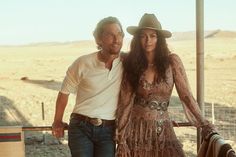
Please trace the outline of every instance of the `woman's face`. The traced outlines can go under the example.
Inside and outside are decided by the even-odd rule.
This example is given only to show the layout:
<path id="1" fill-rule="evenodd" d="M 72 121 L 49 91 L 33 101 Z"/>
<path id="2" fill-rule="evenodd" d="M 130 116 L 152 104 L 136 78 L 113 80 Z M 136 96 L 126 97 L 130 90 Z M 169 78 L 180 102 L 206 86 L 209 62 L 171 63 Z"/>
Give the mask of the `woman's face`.
<path id="1" fill-rule="evenodd" d="M 147 29 L 143 29 L 142 31 L 141 29 L 140 35 L 141 45 L 142 49 L 146 52 L 154 52 L 156 47 L 157 40 L 158 40 L 156 31 L 155 30 Z"/>

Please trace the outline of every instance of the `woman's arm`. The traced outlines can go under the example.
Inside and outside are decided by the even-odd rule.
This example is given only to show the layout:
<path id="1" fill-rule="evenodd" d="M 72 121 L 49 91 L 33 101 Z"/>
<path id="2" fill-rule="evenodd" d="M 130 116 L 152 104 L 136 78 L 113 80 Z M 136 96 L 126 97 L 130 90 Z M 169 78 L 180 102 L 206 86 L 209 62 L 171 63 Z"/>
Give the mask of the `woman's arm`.
<path id="1" fill-rule="evenodd" d="M 198 104 L 194 98 L 191 91 L 188 81 L 186 73 L 182 62 L 178 55 L 174 54 L 171 54 L 170 56 L 170 60 L 173 74 L 175 86 L 178 93 L 180 99 L 183 105 L 184 110 L 185 114 L 192 125 L 196 126 L 197 127 L 202 127 L 203 131 L 203 133 L 202 131 L 204 137 L 209 133 L 214 130 L 214 126 L 207 120 L 201 115 L 201 112 Z"/>

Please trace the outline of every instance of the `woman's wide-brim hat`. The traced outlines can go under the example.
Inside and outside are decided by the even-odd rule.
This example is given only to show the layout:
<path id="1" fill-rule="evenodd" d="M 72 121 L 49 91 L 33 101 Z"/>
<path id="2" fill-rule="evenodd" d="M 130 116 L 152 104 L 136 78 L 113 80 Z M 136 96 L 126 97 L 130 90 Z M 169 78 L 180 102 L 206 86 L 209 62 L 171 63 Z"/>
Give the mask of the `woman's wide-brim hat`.
<path id="1" fill-rule="evenodd" d="M 131 34 L 132 35 L 134 35 L 138 30 L 145 29 L 150 29 L 155 30 L 159 33 L 163 35 L 163 37 L 168 38 L 172 36 L 172 33 L 170 31 L 164 30 L 163 30 L 161 25 L 160 23 L 154 14 L 149 14 L 145 13 L 142 17 L 140 21 L 138 26 L 131 26 L 127 27 L 127 32 Z"/>

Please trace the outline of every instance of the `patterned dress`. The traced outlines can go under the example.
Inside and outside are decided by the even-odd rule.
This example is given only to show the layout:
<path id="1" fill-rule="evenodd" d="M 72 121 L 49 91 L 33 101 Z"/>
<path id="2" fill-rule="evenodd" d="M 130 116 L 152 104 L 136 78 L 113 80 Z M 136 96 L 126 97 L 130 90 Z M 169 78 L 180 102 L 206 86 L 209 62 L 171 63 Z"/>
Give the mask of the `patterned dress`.
<path id="1" fill-rule="evenodd" d="M 201 116 L 201 113 L 197 103 L 193 97 L 191 92 L 183 65 L 179 57 L 175 54 L 169 55 L 170 61 L 170 65 L 166 72 L 166 80 L 158 83 L 150 83 L 146 81 L 144 75 L 140 79 L 138 90 L 133 94 L 129 85 L 126 80 L 123 79 L 121 86 L 120 98 L 117 111 L 117 121 L 116 138 L 118 145 L 116 155 L 118 157 L 185 157 L 182 147 L 182 145 L 178 140 L 174 131 L 172 122 L 169 117 L 168 110 L 169 101 L 175 84 L 179 97 L 182 102 L 185 113 L 190 123 L 197 127 L 202 127 L 207 132 L 214 130 L 213 126 Z"/>

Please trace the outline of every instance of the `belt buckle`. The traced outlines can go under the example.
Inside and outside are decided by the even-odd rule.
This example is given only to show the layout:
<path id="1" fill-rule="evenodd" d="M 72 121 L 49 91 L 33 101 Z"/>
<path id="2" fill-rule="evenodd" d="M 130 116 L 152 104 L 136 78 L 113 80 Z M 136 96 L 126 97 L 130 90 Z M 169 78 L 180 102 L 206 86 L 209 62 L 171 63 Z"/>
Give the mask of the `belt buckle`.
<path id="1" fill-rule="evenodd" d="M 102 119 L 98 118 L 93 118 L 90 120 L 90 124 L 91 123 L 95 126 L 100 126 L 102 123 Z"/>

